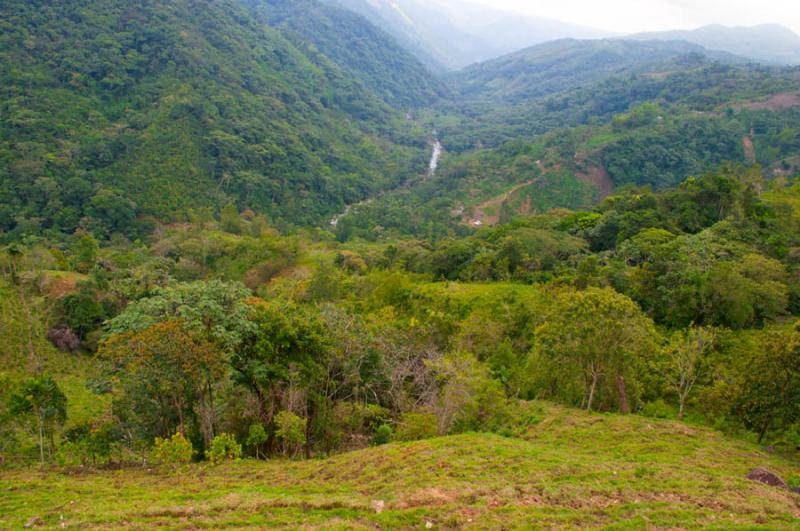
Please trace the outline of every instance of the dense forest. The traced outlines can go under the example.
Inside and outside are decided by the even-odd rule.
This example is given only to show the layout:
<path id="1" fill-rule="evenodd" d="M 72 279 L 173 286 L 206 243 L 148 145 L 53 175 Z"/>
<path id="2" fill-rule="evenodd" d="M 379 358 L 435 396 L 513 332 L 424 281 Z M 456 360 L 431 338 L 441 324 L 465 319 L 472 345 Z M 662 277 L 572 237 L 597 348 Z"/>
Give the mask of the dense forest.
<path id="1" fill-rule="evenodd" d="M 313 0 L 163 0 L 133 4 L 118 0 L 6 1 L 0 9 L 0 467 L 58 469 L 326 457 L 366 448 L 477 433 L 522 445 L 554 410 L 572 419 L 644 419 L 649 430 L 663 421 L 766 449 L 795 466 L 800 442 L 800 115 L 800 69 L 762 65 L 686 42 L 566 40 L 542 45 L 440 77 L 369 21 L 335 4 Z"/>

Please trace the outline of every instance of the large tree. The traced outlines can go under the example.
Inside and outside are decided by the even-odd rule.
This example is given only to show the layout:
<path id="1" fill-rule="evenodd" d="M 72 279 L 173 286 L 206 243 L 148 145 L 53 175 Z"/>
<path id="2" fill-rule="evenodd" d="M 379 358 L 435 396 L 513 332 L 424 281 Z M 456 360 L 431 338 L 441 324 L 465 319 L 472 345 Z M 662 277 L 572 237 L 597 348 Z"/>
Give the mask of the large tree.
<path id="1" fill-rule="evenodd" d="M 626 413 L 630 411 L 630 400 L 628 394 L 629 380 L 635 379 L 642 359 L 654 351 L 656 335 L 653 324 L 634 302 L 610 289 L 591 288 L 584 291 L 565 290 L 556 294 L 553 298 L 546 321 L 535 330 L 534 361 L 542 362 L 534 366 L 533 370 L 548 371 L 557 388 L 564 389 L 568 387 L 568 382 L 580 379 L 582 392 L 581 407 L 590 410 L 594 409 L 601 386 L 605 385 L 614 388 L 620 411 Z"/>
<path id="2" fill-rule="evenodd" d="M 56 428 L 64 424 L 67 418 L 67 399 L 53 378 L 49 376 L 36 376 L 23 381 L 16 392 L 10 398 L 9 409 L 10 415 L 31 426 L 37 433 L 42 474 L 44 474 L 45 468 L 44 441 L 47 436 L 52 436 Z"/>

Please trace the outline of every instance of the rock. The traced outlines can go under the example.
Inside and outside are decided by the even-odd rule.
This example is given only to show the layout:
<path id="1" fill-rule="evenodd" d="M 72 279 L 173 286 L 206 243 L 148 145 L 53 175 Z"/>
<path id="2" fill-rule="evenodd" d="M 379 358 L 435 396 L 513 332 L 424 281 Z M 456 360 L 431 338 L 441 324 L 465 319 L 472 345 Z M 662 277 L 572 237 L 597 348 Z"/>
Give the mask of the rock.
<path id="1" fill-rule="evenodd" d="M 432 522 L 428 521 L 427 521 L 425 525 L 425 528 L 428 529 L 432 529 L 434 526 Z"/>
<path id="2" fill-rule="evenodd" d="M 48 330 L 45 337 L 58 349 L 64 352 L 73 352 L 79 349 L 81 343 L 80 339 L 74 331 L 68 327 L 61 325 Z"/>
<path id="3" fill-rule="evenodd" d="M 787 483 L 780 477 L 766 469 L 759 467 L 750 472 L 746 477 L 751 480 L 760 482 L 768 485 L 785 489 L 789 489 Z"/>
<path id="4" fill-rule="evenodd" d="M 23 526 L 26 530 L 27 529 L 43 526 L 44 524 L 44 520 L 40 517 L 33 517 Z"/>
<path id="5" fill-rule="evenodd" d="M 371 506 L 376 513 L 377 514 L 381 514 L 383 511 L 385 507 L 385 502 L 382 500 L 374 500 L 371 502 Z"/>

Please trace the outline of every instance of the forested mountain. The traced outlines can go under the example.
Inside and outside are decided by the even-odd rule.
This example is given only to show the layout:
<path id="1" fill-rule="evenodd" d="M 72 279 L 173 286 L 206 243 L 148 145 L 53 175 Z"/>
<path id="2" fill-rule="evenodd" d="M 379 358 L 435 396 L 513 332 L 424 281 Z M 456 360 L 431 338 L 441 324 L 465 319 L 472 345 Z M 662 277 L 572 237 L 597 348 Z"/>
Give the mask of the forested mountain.
<path id="1" fill-rule="evenodd" d="M 631 39 L 652 40 L 681 40 L 699 44 L 710 50 L 720 50 L 770 64 L 795 65 L 800 64 L 800 36 L 795 33 L 788 28 L 779 24 L 766 24 L 750 27 L 728 27 L 720 25 L 711 25 L 692 30 L 643 33 L 630 36 Z"/>
<path id="2" fill-rule="evenodd" d="M 567 38 L 595 38 L 609 36 L 601 31 L 551 20 L 512 13 L 457 0 L 335 0 L 340 4 L 364 16 L 393 35 L 433 70 L 456 70 L 468 65 L 491 59 L 537 44 L 551 40 Z"/>
<path id="3" fill-rule="evenodd" d="M 671 71 L 711 59 L 741 62 L 741 59 L 729 55 L 707 51 L 703 47 L 685 42 L 633 41 L 612 39 L 587 41 L 565 39 L 546 43 L 476 65 L 468 67 L 450 76 L 451 81 L 462 96 L 471 99 L 485 99 L 496 105 L 503 102 L 518 103 L 587 85 L 615 76 Z"/>
<path id="4" fill-rule="evenodd" d="M 343 70 L 351 78 L 359 81 L 389 104 L 398 109 L 429 106 L 446 93 L 446 89 L 440 80 L 430 74 L 423 64 L 391 37 L 358 15 L 335 4 L 314 0 L 246 0 L 247 4 L 267 23 L 278 28 L 301 49 L 306 46 L 313 46 Z"/>
<path id="5" fill-rule="evenodd" d="M 11 1 L 3 2 L 0 43 L 2 121 L 0 128 L 0 230 L 14 234 L 35 234 L 43 230 L 72 232 L 78 227 L 133 233 L 146 215 L 176 221 L 207 208 L 216 209 L 229 202 L 264 213 L 278 222 L 317 223 L 346 204 L 402 181 L 409 173 L 422 171 L 425 140 L 404 118 L 317 50 L 299 48 L 279 32 L 255 20 L 250 11 L 236 1 L 181 0 L 136 4 L 115 0 L 48 2 Z"/>
<path id="6" fill-rule="evenodd" d="M 652 64 L 653 73 L 609 77 L 603 81 L 542 97 L 501 104 L 490 98 L 458 101 L 435 116 L 441 139 L 447 151 L 436 176 L 387 196 L 354 212 L 337 227 L 342 237 L 374 237 L 369 228 L 376 225 L 403 234 L 446 236 L 466 233 L 476 224 L 492 225 L 556 207 L 578 208 L 592 206 L 616 187 L 632 185 L 661 189 L 675 186 L 690 176 L 700 174 L 725 162 L 760 165 L 765 177 L 793 176 L 800 168 L 800 139 L 796 125 L 800 108 L 800 70 L 723 64 L 695 55 Z"/>

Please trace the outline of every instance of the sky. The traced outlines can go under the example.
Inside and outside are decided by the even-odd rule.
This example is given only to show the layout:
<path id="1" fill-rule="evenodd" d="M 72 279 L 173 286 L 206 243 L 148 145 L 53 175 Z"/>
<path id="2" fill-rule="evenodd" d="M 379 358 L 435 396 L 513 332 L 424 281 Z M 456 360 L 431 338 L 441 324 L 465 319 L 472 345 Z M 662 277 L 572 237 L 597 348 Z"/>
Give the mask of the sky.
<path id="1" fill-rule="evenodd" d="M 469 0 L 472 2 L 559 20 L 619 33 L 628 33 L 674 29 L 692 29 L 703 25 L 715 23 L 727 25 L 752 25 L 764 23 L 780 23 L 800 34 L 800 0 Z"/>

